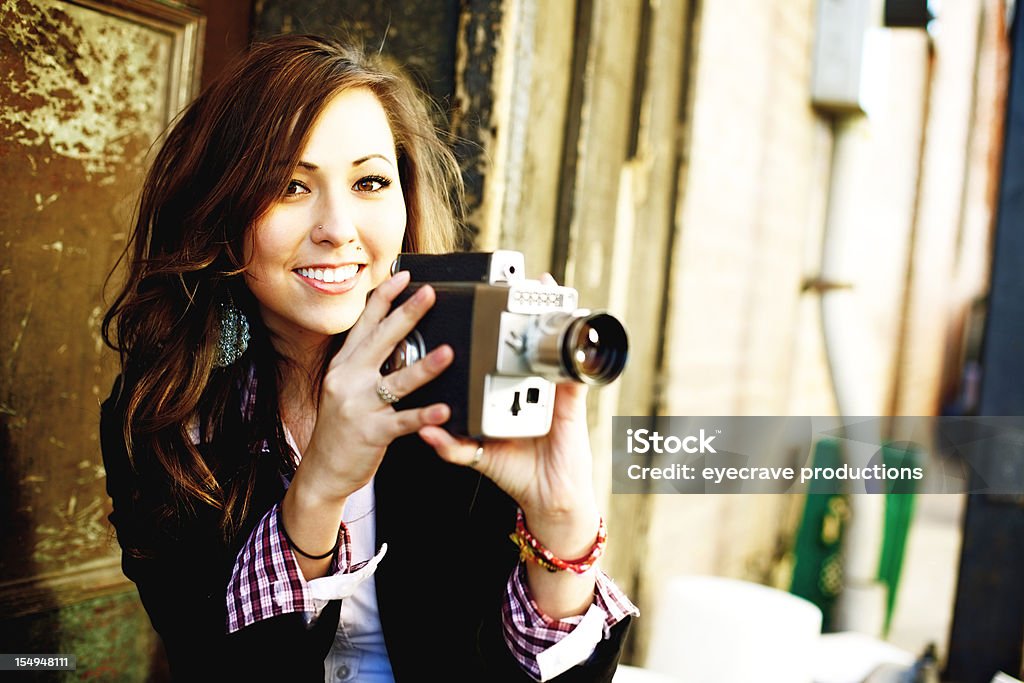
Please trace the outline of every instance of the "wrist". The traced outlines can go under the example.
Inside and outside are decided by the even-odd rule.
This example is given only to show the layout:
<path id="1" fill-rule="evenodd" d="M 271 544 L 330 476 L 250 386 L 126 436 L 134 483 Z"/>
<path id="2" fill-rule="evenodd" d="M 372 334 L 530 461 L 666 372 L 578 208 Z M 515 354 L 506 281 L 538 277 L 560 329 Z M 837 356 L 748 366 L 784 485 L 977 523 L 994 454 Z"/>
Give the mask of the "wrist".
<path id="1" fill-rule="evenodd" d="M 607 538 L 607 530 L 602 519 L 599 519 L 598 526 L 594 541 L 586 553 L 569 558 L 561 557 L 537 539 L 526 526 L 523 514 L 520 510 L 517 515 L 516 530 L 509 538 L 520 548 L 520 559 L 526 563 L 528 572 L 533 577 L 539 576 L 538 567 L 550 573 L 566 572 L 581 576 L 590 573 L 605 550 Z"/>
<path id="2" fill-rule="evenodd" d="M 289 489 L 295 489 L 295 494 L 302 497 L 304 506 L 343 506 L 348 497 L 361 487 L 349 481 L 339 474 L 326 471 L 321 467 L 315 467 L 319 464 L 313 454 L 307 452 L 303 457 L 292 479 Z"/>
<path id="3" fill-rule="evenodd" d="M 304 476 L 299 466 L 286 493 L 285 499 L 294 512 L 302 514 L 313 511 L 336 510 L 341 511 L 344 507 L 348 497 L 332 487 L 324 487 L 324 477 Z"/>
<path id="4" fill-rule="evenodd" d="M 525 524 L 531 535 L 557 556 L 566 560 L 573 560 L 587 555 L 593 547 L 598 534 L 601 517 L 594 502 L 568 511 L 556 513 L 523 510 Z"/>
<path id="5" fill-rule="evenodd" d="M 335 499 L 328 504 L 313 487 L 303 485 L 294 479 L 279 506 L 278 530 L 293 552 L 303 576 L 307 581 L 327 575 L 336 560 L 342 533 L 342 513 L 347 498 Z"/>

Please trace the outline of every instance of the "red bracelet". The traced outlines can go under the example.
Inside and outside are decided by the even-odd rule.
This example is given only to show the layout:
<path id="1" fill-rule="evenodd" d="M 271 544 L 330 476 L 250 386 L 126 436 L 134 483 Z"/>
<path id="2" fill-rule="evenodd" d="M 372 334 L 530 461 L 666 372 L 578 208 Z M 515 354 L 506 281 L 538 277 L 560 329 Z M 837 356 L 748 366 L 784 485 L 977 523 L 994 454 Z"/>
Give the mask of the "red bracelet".
<path id="1" fill-rule="evenodd" d="M 520 548 L 520 561 L 532 561 L 551 572 L 566 570 L 578 574 L 583 574 L 589 571 L 604 552 L 607 540 L 607 529 L 602 516 L 599 521 L 599 525 L 596 540 L 589 554 L 576 560 L 566 561 L 557 557 L 534 537 L 526 527 L 523 511 L 519 508 L 517 515 L 515 532 L 510 535 L 510 539 Z"/>

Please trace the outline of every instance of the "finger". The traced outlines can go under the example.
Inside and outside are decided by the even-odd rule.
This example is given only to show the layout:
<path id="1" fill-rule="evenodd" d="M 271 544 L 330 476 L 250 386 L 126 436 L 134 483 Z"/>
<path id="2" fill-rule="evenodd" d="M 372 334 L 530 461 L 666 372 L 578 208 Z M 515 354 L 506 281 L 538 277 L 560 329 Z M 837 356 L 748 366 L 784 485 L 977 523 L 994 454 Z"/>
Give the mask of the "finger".
<path id="1" fill-rule="evenodd" d="M 446 429 L 435 426 L 425 426 L 418 431 L 419 435 L 428 445 L 432 446 L 443 459 L 451 463 L 466 466 L 471 466 L 480 471 L 485 471 L 488 463 L 489 455 L 486 447 L 483 443 L 470 439 L 453 437 Z"/>
<path id="2" fill-rule="evenodd" d="M 573 417 L 586 413 L 586 398 L 588 391 L 588 386 L 582 383 L 567 382 L 557 384 L 554 410 L 556 417 Z"/>
<path id="3" fill-rule="evenodd" d="M 348 334 L 348 342 L 360 343 L 372 330 L 390 311 L 392 303 L 409 283 L 411 276 L 408 271 L 399 271 L 374 289 L 367 302 L 359 318 Z"/>
<path id="4" fill-rule="evenodd" d="M 394 350 L 396 346 L 409 335 L 437 299 L 432 286 L 424 285 L 376 325 L 365 338 L 360 340 L 359 345 L 353 349 L 353 356 L 378 368 Z"/>
<path id="5" fill-rule="evenodd" d="M 449 345 L 443 344 L 430 352 L 426 356 L 409 367 L 403 368 L 386 376 L 386 386 L 394 394 L 400 397 L 406 396 L 441 374 L 451 363 L 454 357 L 454 352 Z"/>
<path id="6" fill-rule="evenodd" d="M 445 431 L 443 428 L 434 426 L 443 424 L 449 420 L 451 416 L 450 407 L 442 403 L 436 403 L 422 408 L 408 409 L 395 412 L 391 425 L 391 439 L 424 429 L 435 428 Z"/>
<path id="7" fill-rule="evenodd" d="M 545 285 L 552 286 L 557 286 L 557 282 L 551 274 L 545 271 L 540 277 L 540 282 Z"/>
<path id="8" fill-rule="evenodd" d="M 370 322 L 378 322 L 386 317 L 394 300 L 408 285 L 411 279 L 410 271 L 399 271 L 379 285 L 370 296 L 362 314 Z"/>
<path id="9" fill-rule="evenodd" d="M 585 400 L 588 390 L 588 386 L 581 382 L 561 382 L 556 385 L 556 397 L 560 394 L 567 399 L 575 401 L 581 400 Z"/>

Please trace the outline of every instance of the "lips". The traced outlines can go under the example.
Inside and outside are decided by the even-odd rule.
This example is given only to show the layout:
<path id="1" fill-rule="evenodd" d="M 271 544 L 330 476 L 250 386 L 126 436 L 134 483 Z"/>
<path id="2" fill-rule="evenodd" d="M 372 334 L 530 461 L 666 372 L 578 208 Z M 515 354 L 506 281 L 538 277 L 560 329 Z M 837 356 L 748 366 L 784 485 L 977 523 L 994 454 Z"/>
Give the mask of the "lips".
<path id="1" fill-rule="evenodd" d="M 305 278 L 324 283 L 340 283 L 355 277 L 358 273 L 361 267 L 359 264 L 347 264 L 347 265 L 336 267 L 313 267 L 299 268 L 295 270 L 299 275 Z"/>

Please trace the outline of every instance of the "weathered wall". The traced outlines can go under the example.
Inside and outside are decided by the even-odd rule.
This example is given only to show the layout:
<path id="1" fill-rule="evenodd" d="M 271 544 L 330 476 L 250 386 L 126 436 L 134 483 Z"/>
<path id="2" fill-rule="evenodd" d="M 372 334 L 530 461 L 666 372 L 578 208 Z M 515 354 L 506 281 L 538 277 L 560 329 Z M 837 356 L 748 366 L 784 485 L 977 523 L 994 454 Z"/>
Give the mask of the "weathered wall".
<path id="1" fill-rule="evenodd" d="M 32 521 L 18 530 L 18 543 L 5 545 L 0 567 L 7 578 L 61 571 L 110 554 L 104 520 L 106 503 L 103 472 L 97 447 L 96 405 L 109 389 L 113 357 L 104 350 L 97 328 L 103 313 L 99 295 L 103 280 L 123 245 L 125 221 L 147 150 L 167 117 L 165 102 L 150 97 L 168 88 L 167 73 L 158 66 L 169 62 L 169 40 L 84 9 L 53 2 L 38 2 L 34 12 L 16 11 L 13 2 L 4 4 L 3 70 L 13 76 L 3 104 L 4 149 L 0 169 L 9 189 L 0 200 L 4 261 L 2 297 L 4 422 L 8 472 L 19 493 L 10 516 Z"/>
<path id="2" fill-rule="evenodd" d="M 701 3 L 694 42 L 692 107 L 674 225 L 676 231 L 669 278 L 663 378 L 665 389 L 658 412 L 671 415 L 786 415 L 798 366 L 815 358 L 794 353 L 801 321 L 801 284 L 807 273 L 807 254 L 820 231 L 826 177 L 820 174 L 823 134 L 807 99 L 814 2 L 785 2 Z M 769 583 L 787 547 L 795 501 L 786 496 L 655 496 L 650 514 L 650 533 L 637 595 L 649 613 L 637 633 L 639 661 L 656 614 L 657 594 L 674 574 L 715 574 Z M 828 382 L 821 380 L 813 412 L 831 412 Z"/>
<path id="3" fill-rule="evenodd" d="M 672 264 L 666 340 L 678 352 L 665 355 L 667 391 L 661 409 L 665 414 L 831 414 L 837 410 L 831 373 L 822 339 L 820 295 L 802 286 L 820 274 L 826 233 L 843 238 L 844 291 L 823 295 L 848 297 L 855 318 L 855 376 L 873 414 L 936 414 L 942 402 L 941 378 L 959 373 L 947 349 L 955 348 L 965 307 L 986 288 L 990 236 L 992 156 L 997 151 L 993 113 L 999 101 L 995 75 L 977 73 L 978 56 L 999 49 L 998 31 L 979 31 L 982 2 L 962 2 L 944 10 L 933 41 L 922 30 L 875 30 L 870 39 L 875 61 L 867 76 L 874 103 L 868 115 L 833 119 L 811 109 L 808 92 L 816 1 L 701 3 L 690 136 Z M 639 597 L 649 607 L 669 576 L 679 573 L 708 573 L 786 585 L 790 529 L 802 501 L 778 496 L 691 498 L 660 496 L 653 504 Z M 955 562 L 955 558 L 920 558 L 926 568 L 928 562 Z M 949 596 L 934 596 L 931 609 L 948 609 L 940 601 Z M 987 4 L 988 17 L 1000 11 L 998 2 Z M 647 632 L 639 632 L 640 652 Z"/>
<path id="4" fill-rule="evenodd" d="M 100 290 L 124 243 L 127 224 L 151 144 L 194 88 L 197 63 L 198 17 L 157 3 L 138 3 L 135 11 L 92 9 L 55 0 L 4 0 L 0 5 L 0 69 L 6 81 L 0 95 L 0 171 L 6 189 L 0 197 L 0 451 L 0 501 L 6 534 L 0 552 L 0 641 L 26 652 L 70 652 L 80 656 L 79 672 L 107 680 L 145 668 L 154 641 L 132 587 L 120 573 L 120 556 L 105 518 L 109 510 L 98 443 L 99 402 L 109 391 L 115 372 L 115 358 L 102 344 L 99 327 L 105 305 Z"/>
<path id="5" fill-rule="evenodd" d="M 998 90 L 993 91 L 991 51 L 996 40 L 991 29 L 985 30 L 986 19 L 991 27 L 1003 11 L 997 4 L 968 0 L 943 6 L 943 30 L 935 35 L 930 85 L 930 105 L 922 127 L 924 131 L 910 277 L 907 291 L 904 338 L 897 391 L 892 407 L 897 414 L 933 414 L 949 396 L 949 373 L 934 373 L 935 368 L 954 365 L 958 358 L 949 356 L 949 349 L 958 347 L 959 328 L 971 299 L 986 291 L 988 282 L 988 253 L 993 207 L 991 197 L 985 197 L 997 183 L 998 174 L 986 166 L 986 159 L 1002 143 L 993 137 L 992 104 L 1003 104 Z M 987 63 L 979 59 L 988 52 Z"/>
<path id="6" fill-rule="evenodd" d="M 133 588 L 106 596 L 67 604 L 61 608 L 41 611 L 11 619 L 0 619 L 0 641 L 10 653 L 51 653 L 74 654 L 76 658 L 76 673 L 53 672 L 22 673 L 15 674 L 17 681 L 75 681 L 84 680 L 120 683 L 125 681 L 159 683 L 168 679 L 162 650 L 135 592 Z"/>

